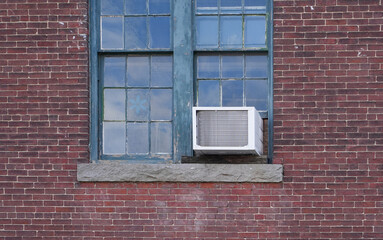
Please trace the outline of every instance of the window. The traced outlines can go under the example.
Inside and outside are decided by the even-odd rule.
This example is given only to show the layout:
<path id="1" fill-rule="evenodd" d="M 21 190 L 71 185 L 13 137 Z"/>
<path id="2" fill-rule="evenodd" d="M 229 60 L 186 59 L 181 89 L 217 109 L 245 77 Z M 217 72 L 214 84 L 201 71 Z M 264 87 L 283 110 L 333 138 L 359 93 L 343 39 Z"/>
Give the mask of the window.
<path id="1" fill-rule="evenodd" d="M 91 105 L 91 160 L 123 160 L 129 162 L 154 163 L 163 162 L 179 162 L 182 156 L 192 156 L 191 129 L 191 106 L 255 106 L 265 121 L 269 122 L 268 132 L 272 131 L 272 94 L 271 61 L 272 57 L 270 36 L 271 20 L 271 1 L 261 0 L 99 0 L 91 2 Z M 268 142 L 272 144 L 271 133 Z"/>

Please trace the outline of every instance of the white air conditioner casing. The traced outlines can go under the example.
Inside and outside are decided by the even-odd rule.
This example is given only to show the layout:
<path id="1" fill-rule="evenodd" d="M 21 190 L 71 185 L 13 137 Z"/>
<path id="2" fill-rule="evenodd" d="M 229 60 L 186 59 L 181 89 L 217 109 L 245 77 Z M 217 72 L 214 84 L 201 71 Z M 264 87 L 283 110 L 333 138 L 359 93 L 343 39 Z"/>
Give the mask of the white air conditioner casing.
<path id="1" fill-rule="evenodd" d="M 263 155 L 263 121 L 259 114 L 254 107 L 193 107 L 193 150 L 198 154 L 252 154 Z"/>

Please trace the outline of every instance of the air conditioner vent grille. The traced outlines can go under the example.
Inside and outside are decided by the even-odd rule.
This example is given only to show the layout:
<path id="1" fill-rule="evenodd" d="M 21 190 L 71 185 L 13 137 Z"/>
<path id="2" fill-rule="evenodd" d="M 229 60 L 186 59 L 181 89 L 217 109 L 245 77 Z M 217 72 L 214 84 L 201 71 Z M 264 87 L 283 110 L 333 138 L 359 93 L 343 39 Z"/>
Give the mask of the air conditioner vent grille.
<path id="1" fill-rule="evenodd" d="M 248 145 L 248 115 L 247 111 L 242 110 L 224 111 L 213 111 L 215 110 L 208 111 L 197 111 L 198 126 L 197 133 L 197 144 L 201 146 L 212 147 L 210 146 L 229 147 L 242 147 Z"/>

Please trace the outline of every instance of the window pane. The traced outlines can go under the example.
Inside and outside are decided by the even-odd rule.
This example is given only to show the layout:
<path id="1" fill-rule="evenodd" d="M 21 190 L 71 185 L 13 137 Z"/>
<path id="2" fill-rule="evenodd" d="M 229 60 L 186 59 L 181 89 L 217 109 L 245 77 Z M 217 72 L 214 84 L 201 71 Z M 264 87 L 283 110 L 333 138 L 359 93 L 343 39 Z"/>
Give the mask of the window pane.
<path id="1" fill-rule="evenodd" d="M 102 17 L 101 22 L 102 20 L 101 27 L 101 48 L 106 49 L 119 49 L 123 48 L 123 18 L 121 17 Z"/>
<path id="2" fill-rule="evenodd" d="M 220 106 L 220 92 L 219 81 L 217 80 L 208 80 L 206 81 L 198 81 L 198 106 Z"/>
<path id="3" fill-rule="evenodd" d="M 105 89 L 104 92 L 104 120 L 125 120 L 125 90 L 123 89 Z"/>
<path id="4" fill-rule="evenodd" d="M 149 0 L 149 13 L 152 14 L 169 14 L 170 12 L 170 1 L 168 0 Z M 144 0 L 140 0 L 142 1 Z"/>
<path id="5" fill-rule="evenodd" d="M 155 154 L 171 154 L 172 148 L 172 124 L 170 123 L 152 123 L 151 126 L 151 152 Z"/>
<path id="6" fill-rule="evenodd" d="M 128 57 L 127 70 L 128 73 L 127 78 L 128 86 L 140 87 L 149 86 L 150 73 L 149 64 L 149 57 L 136 57 L 130 56 L 132 57 Z"/>
<path id="7" fill-rule="evenodd" d="M 223 80 L 222 83 L 222 106 L 243 106 L 243 81 L 237 81 Z"/>
<path id="8" fill-rule="evenodd" d="M 197 0 L 196 3 L 197 14 L 198 13 L 202 13 L 206 14 L 211 13 L 218 13 L 217 0 Z"/>
<path id="9" fill-rule="evenodd" d="M 140 49 L 147 48 L 148 37 L 147 36 L 147 32 L 146 17 L 128 17 L 124 19 L 126 23 L 125 26 L 125 31 L 126 45 L 125 45 L 127 49 Z"/>
<path id="10" fill-rule="evenodd" d="M 129 14 L 135 15 L 133 14 L 145 14 L 147 13 L 146 8 L 146 1 L 144 0 L 126 0 L 126 12 L 129 16 Z"/>
<path id="11" fill-rule="evenodd" d="M 241 48 L 242 46 L 242 17 L 240 16 L 223 16 L 225 17 L 221 17 L 221 31 L 220 35 L 221 39 L 221 47 L 228 47 Z"/>
<path id="12" fill-rule="evenodd" d="M 149 118 L 149 90 L 145 89 L 131 89 L 133 90 L 128 90 L 127 97 L 128 97 L 127 118 L 128 121 L 147 121 Z"/>
<path id="13" fill-rule="evenodd" d="M 150 48 L 170 48 L 170 17 L 150 17 Z"/>
<path id="14" fill-rule="evenodd" d="M 267 80 L 250 80 L 246 81 L 246 91 L 245 89 L 246 95 L 246 106 L 253 106 L 258 110 L 267 110 L 268 89 L 268 84 Z"/>
<path id="15" fill-rule="evenodd" d="M 266 11 L 266 0 L 245 0 L 245 5 L 244 7 L 245 13 L 265 13 Z"/>
<path id="16" fill-rule="evenodd" d="M 101 14 L 104 15 L 123 15 L 124 6 L 123 5 L 124 1 L 122 0 L 101 0 Z"/>
<path id="17" fill-rule="evenodd" d="M 222 77 L 225 78 L 239 78 L 243 77 L 243 57 L 242 55 L 238 56 L 229 55 L 226 55 L 222 56 Z"/>
<path id="18" fill-rule="evenodd" d="M 250 77 L 267 78 L 267 72 L 268 66 L 267 68 L 268 63 L 267 56 L 265 55 L 252 55 L 254 56 L 249 55 L 245 57 L 246 65 L 246 77 Z"/>
<path id="19" fill-rule="evenodd" d="M 104 86 L 107 87 L 124 87 L 125 85 L 125 58 L 121 57 L 106 57 L 104 60 L 104 70 L 103 74 Z"/>
<path id="20" fill-rule="evenodd" d="M 221 13 L 241 13 L 242 11 L 242 0 L 221 0 Z"/>
<path id="21" fill-rule="evenodd" d="M 265 47 L 266 35 L 266 24 L 265 17 L 263 16 L 245 16 L 245 47 Z"/>
<path id="22" fill-rule="evenodd" d="M 151 71 L 151 86 L 160 87 L 171 87 L 173 82 L 172 71 L 172 62 L 173 60 L 171 56 L 153 56 L 152 58 Z"/>
<path id="23" fill-rule="evenodd" d="M 107 155 L 118 154 L 125 154 L 126 134 L 125 126 L 126 126 L 124 122 L 104 122 L 103 125 L 103 153 Z"/>
<path id="24" fill-rule="evenodd" d="M 151 102 L 150 100 L 151 108 L 151 120 L 171 120 L 172 118 L 172 90 L 170 89 L 152 89 L 151 92 Z"/>
<path id="25" fill-rule="evenodd" d="M 198 56 L 197 61 L 197 77 L 200 78 L 219 78 L 219 56 Z"/>
<path id="26" fill-rule="evenodd" d="M 216 16 L 200 16 L 196 17 L 196 42 L 197 48 L 207 48 L 212 47 L 210 48 L 218 47 L 218 17 Z"/>
<path id="27" fill-rule="evenodd" d="M 127 148 L 128 154 L 148 154 L 149 152 L 149 134 L 148 123 L 128 123 L 127 126 L 127 143 L 128 147 Z"/>

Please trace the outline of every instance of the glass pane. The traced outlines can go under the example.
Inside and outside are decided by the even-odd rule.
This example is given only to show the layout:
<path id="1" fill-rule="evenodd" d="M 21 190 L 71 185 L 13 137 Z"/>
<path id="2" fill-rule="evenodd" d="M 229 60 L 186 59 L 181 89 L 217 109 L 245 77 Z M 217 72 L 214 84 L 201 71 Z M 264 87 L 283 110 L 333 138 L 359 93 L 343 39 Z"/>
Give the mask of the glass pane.
<path id="1" fill-rule="evenodd" d="M 217 0 L 197 0 L 196 3 L 196 5 L 197 13 L 204 14 L 214 13 L 218 13 Z"/>
<path id="2" fill-rule="evenodd" d="M 242 46 L 242 16 L 223 16 L 225 17 L 221 17 L 221 31 L 220 35 L 221 39 L 221 47 L 226 47 L 241 48 Z"/>
<path id="3" fill-rule="evenodd" d="M 171 87 L 173 82 L 172 69 L 172 62 L 173 60 L 171 56 L 152 56 L 151 73 L 151 86 L 160 87 Z"/>
<path id="4" fill-rule="evenodd" d="M 243 106 L 243 81 L 233 81 L 226 80 L 222 81 L 222 106 Z"/>
<path id="5" fill-rule="evenodd" d="M 103 153 L 106 155 L 118 154 L 120 155 L 125 154 L 126 134 L 125 126 L 126 126 L 124 122 L 104 122 L 103 125 Z"/>
<path id="6" fill-rule="evenodd" d="M 245 16 L 245 47 L 265 47 L 266 35 L 266 24 L 265 17 L 263 16 Z"/>
<path id="7" fill-rule="evenodd" d="M 170 48 L 170 17 L 150 17 L 150 48 Z"/>
<path id="8" fill-rule="evenodd" d="M 125 90 L 123 89 L 104 89 L 104 120 L 125 120 Z"/>
<path id="9" fill-rule="evenodd" d="M 253 106 L 258 110 L 267 110 L 268 89 L 268 84 L 267 80 L 247 80 L 246 83 L 245 96 L 246 94 L 246 106 Z"/>
<path id="10" fill-rule="evenodd" d="M 171 120 L 172 118 L 172 90 L 170 89 L 152 89 L 151 92 L 151 102 L 150 100 L 151 108 L 151 120 Z"/>
<path id="11" fill-rule="evenodd" d="M 102 20 L 101 27 L 101 48 L 106 49 L 119 49 L 123 48 L 123 18 L 121 17 L 102 17 L 101 22 Z"/>
<path id="12" fill-rule="evenodd" d="M 148 37 L 147 36 L 147 32 L 146 17 L 129 17 L 125 18 L 125 33 L 126 45 L 125 45 L 127 49 L 140 49 L 147 48 Z"/>
<path id="13" fill-rule="evenodd" d="M 124 1 L 122 0 L 101 0 L 101 15 L 123 15 L 124 8 L 123 3 L 124 5 Z"/>
<path id="14" fill-rule="evenodd" d="M 154 154 L 171 154 L 172 150 L 172 124 L 170 123 L 152 123 L 151 126 L 151 152 Z"/>
<path id="15" fill-rule="evenodd" d="M 147 121 L 149 118 L 149 90 L 145 89 L 130 89 L 132 90 L 128 90 L 127 95 L 128 101 L 127 106 L 128 104 L 127 111 L 127 120 L 130 121 Z"/>
<path id="16" fill-rule="evenodd" d="M 131 56 L 127 58 L 127 70 L 128 74 L 127 78 L 128 86 L 140 87 L 149 86 L 150 73 L 149 64 L 149 57 L 145 57 Z"/>
<path id="17" fill-rule="evenodd" d="M 200 16 L 196 17 L 196 42 L 197 48 L 211 48 L 218 47 L 218 17 L 216 16 Z"/>
<path id="18" fill-rule="evenodd" d="M 242 11 L 242 0 L 221 0 L 221 13 L 241 13 Z"/>
<path id="19" fill-rule="evenodd" d="M 148 123 L 128 123 L 127 126 L 127 150 L 128 154 L 148 154 L 149 152 L 149 134 Z"/>
<path id="20" fill-rule="evenodd" d="M 252 55 L 254 56 L 247 55 L 249 56 L 245 56 L 246 68 L 245 73 L 246 71 L 246 77 L 250 77 L 267 78 L 268 61 L 266 55 Z"/>
<path id="21" fill-rule="evenodd" d="M 208 80 L 206 81 L 198 81 L 198 106 L 220 106 L 220 92 L 219 81 L 217 80 Z"/>
<path id="22" fill-rule="evenodd" d="M 197 77 L 200 78 L 219 78 L 219 56 L 198 56 L 197 61 Z"/>
<path id="23" fill-rule="evenodd" d="M 222 78 L 242 78 L 243 76 L 243 57 L 242 55 L 238 56 L 230 55 L 225 55 L 223 56 L 222 57 Z"/>
<path id="24" fill-rule="evenodd" d="M 104 86 L 107 87 L 124 87 L 125 85 L 125 58 L 123 57 L 106 57 L 104 60 L 104 70 L 103 74 Z"/>
<path id="25" fill-rule="evenodd" d="M 140 14 L 145 14 L 147 13 L 146 8 L 146 1 L 144 0 L 126 0 L 126 12 L 129 16 L 129 14 L 135 15 Z"/>
<path id="26" fill-rule="evenodd" d="M 149 0 L 149 14 L 170 14 L 170 1 L 168 0 Z M 144 0 L 140 0 L 142 1 Z"/>
<path id="27" fill-rule="evenodd" d="M 266 0 L 245 0 L 245 5 L 244 7 L 245 13 L 265 13 L 266 11 Z"/>

